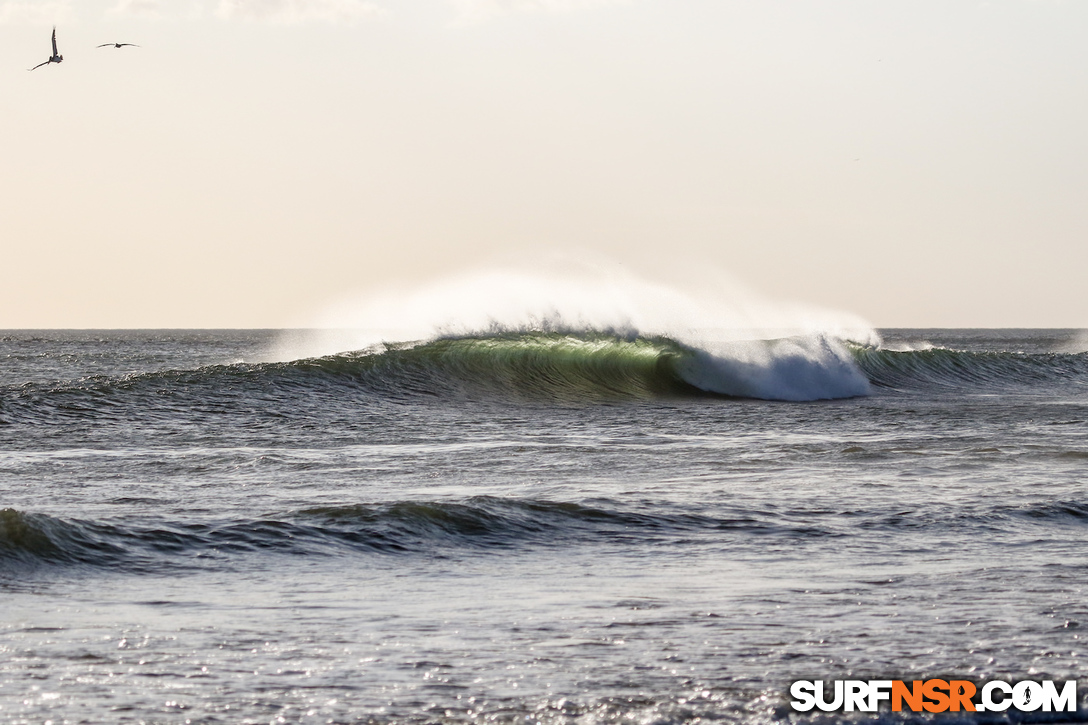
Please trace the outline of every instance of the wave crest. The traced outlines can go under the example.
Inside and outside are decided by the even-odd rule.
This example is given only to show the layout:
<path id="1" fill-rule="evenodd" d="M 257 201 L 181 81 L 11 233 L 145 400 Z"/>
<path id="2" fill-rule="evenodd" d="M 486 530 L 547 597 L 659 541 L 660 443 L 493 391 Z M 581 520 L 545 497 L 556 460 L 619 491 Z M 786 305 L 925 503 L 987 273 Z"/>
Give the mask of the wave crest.
<path id="1" fill-rule="evenodd" d="M 348 552 L 367 554 L 444 556 L 459 552 L 489 552 L 521 547 L 560 547 L 578 543 L 616 543 L 657 544 L 685 541 L 692 536 L 734 531 L 739 534 L 825 536 L 830 532 L 743 510 L 727 510 L 715 515 L 599 499 L 588 503 L 477 496 L 455 501 L 407 501 L 315 507 L 262 516 L 199 521 L 180 521 L 156 517 L 124 522 L 105 522 L 56 517 L 8 509 L 0 511 L 0 572 L 43 566 L 105 567 L 137 572 L 199 568 L 241 555 L 280 554 L 311 556 L 338 556 Z"/>

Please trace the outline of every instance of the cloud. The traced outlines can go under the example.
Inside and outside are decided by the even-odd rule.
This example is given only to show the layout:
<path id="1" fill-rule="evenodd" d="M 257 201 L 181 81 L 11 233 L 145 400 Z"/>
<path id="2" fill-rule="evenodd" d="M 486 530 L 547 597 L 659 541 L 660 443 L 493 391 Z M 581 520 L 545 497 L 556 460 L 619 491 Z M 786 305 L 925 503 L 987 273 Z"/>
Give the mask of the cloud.
<path id="1" fill-rule="evenodd" d="M 69 21 L 75 18 L 72 3 L 68 0 L 10 0 L 0 5 L 0 24 L 32 24 L 51 25 Z"/>
<path id="2" fill-rule="evenodd" d="M 263 21 L 286 24 L 317 21 L 330 22 L 349 22 L 384 14 L 384 9 L 375 3 L 364 0 L 220 0 L 217 11 L 218 16 L 225 18 Z"/>
<path id="3" fill-rule="evenodd" d="M 119 14 L 134 15 L 155 16 L 160 15 L 163 9 L 163 3 L 159 0 L 119 0 L 110 12 Z"/>
<path id="4" fill-rule="evenodd" d="M 499 15 L 522 12 L 564 13 L 582 10 L 597 6 L 625 4 L 626 0 L 450 0 L 463 19 L 480 20 Z"/>

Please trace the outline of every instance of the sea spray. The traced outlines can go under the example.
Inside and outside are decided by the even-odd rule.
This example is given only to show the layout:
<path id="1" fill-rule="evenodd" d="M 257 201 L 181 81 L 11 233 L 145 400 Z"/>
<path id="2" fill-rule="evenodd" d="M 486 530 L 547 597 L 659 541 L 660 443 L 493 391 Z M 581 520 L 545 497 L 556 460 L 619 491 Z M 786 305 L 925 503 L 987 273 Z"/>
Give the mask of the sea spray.
<path id="1" fill-rule="evenodd" d="M 538 333 L 560 335 L 552 340 L 600 335 L 619 338 L 668 339 L 687 350 L 675 374 L 685 383 L 701 391 L 733 396 L 791 400 L 849 397 L 868 393 L 868 383 L 839 340 L 847 339 L 866 344 L 876 344 L 880 337 L 857 316 L 767 300 L 709 268 L 688 273 L 681 287 L 643 278 L 613 264 L 568 263 L 546 264 L 531 272 L 520 269 L 487 269 L 461 274 L 427 285 L 378 293 L 331 308 L 317 321 L 316 330 L 285 332 L 268 358 L 282 361 L 360 350 L 374 350 L 374 345 Z"/>

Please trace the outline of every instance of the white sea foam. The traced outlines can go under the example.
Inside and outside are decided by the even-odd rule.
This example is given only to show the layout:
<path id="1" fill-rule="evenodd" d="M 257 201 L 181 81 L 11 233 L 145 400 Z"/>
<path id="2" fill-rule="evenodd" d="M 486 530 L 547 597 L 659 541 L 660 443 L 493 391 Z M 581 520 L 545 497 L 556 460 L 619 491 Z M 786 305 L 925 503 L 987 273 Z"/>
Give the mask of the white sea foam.
<path id="1" fill-rule="evenodd" d="M 869 381 L 853 360 L 852 356 L 839 341 L 818 334 L 767 341 L 739 341 L 710 344 L 691 358 L 680 363 L 680 373 L 687 382 L 705 391 L 741 397 L 789 401 L 844 398 L 867 395 L 870 391 Z"/>
<path id="2" fill-rule="evenodd" d="M 1088 330 L 1078 330 L 1065 344 L 1057 346 L 1056 352 L 1070 354 L 1080 354 L 1088 352 Z"/>

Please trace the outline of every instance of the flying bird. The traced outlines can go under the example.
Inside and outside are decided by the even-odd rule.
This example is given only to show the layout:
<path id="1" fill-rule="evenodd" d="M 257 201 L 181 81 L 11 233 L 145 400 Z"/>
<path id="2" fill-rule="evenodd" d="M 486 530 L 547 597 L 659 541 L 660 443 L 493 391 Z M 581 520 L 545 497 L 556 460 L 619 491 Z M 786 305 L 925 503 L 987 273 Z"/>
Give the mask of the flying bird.
<path id="1" fill-rule="evenodd" d="M 120 48 L 126 46 L 140 47 L 139 45 L 130 43 L 105 43 L 96 47 L 100 48 L 103 47 L 112 46 L 116 48 Z"/>
<path id="2" fill-rule="evenodd" d="M 56 39 L 56 30 L 54 25 L 52 36 L 52 55 L 48 60 L 39 64 L 28 70 L 31 71 L 50 63 L 59 63 L 63 61 L 63 56 L 58 53 Z"/>

